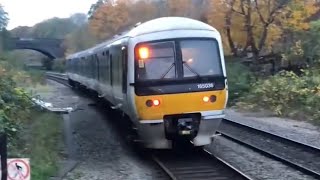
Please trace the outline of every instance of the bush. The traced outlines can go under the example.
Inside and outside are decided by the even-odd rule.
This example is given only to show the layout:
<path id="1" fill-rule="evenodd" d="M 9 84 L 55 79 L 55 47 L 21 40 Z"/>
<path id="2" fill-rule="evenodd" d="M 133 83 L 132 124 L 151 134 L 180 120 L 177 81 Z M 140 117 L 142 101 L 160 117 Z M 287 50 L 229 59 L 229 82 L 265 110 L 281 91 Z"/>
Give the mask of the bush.
<path id="1" fill-rule="evenodd" d="M 253 80 L 253 76 L 248 67 L 238 62 L 227 62 L 226 65 L 228 79 L 229 93 L 229 104 L 232 105 L 241 97 L 248 93 L 250 89 L 252 80 Z"/>
<path id="2" fill-rule="evenodd" d="M 7 59 L 0 57 L 0 132 L 5 132 L 8 136 L 8 157 L 13 158 L 23 158 L 28 157 L 32 159 L 31 163 L 32 171 L 31 173 L 32 179 L 47 179 L 57 173 L 58 167 L 59 153 L 60 143 L 62 139 L 61 128 L 61 117 L 52 113 L 42 111 L 32 104 L 31 95 L 27 94 L 20 86 L 30 86 L 30 83 L 39 82 L 42 78 L 42 73 L 35 71 L 31 73 L 17 70 L 14 66 L 10 65 Z"/>
<path id="3" fill-rule="evenodd" d="M 320 116 L 320 70 L 305 70 L 302 76 L 298 76 L 292 72 L 282 72 L 276 75 L 265 80 L 260 80 L 253 84 L 252 89 L 246 96 L 241 98 L 241 101 L 247 103 L 238 103 L 238 106 L 249 105 L 253 108 L 257 108 L 262 107 L 273 111 L 278 115 L 293 117 L 307 118 L 311 118 L 311 120 L 319 120 Z"/>
<path id="4" fill-rule="evenodd" d="M 55 59 L 54 61 L 53 68 L 52 70 L 57 72 L 64 73 L 66 68 L 65 65 L 66 67 L 66 60 L 64 59 Z"/>
<path id="5" fill-rule="evenodd" d="M 0 79 L 0 132 L 4 132 L 9 135 L 9 140 L 12 139 L 20 128 L 21 123 L 27 115 L 31 106 L 31 102 L 29 97 L 25 91 L 17 87 L 11 76 L 9 76 L 3 73 L 0 73 L 1 78 Z M 0 65 L 0 71 L 4 72 L 2 71 L 4 70 Z"/>

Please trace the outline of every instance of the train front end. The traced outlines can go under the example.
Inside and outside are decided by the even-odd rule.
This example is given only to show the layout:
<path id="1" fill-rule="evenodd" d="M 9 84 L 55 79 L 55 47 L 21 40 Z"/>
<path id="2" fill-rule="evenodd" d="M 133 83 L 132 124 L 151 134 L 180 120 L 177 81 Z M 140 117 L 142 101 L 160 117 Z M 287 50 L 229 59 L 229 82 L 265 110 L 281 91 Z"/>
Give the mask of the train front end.
<path id="1" fill-rule="evenodd" d="M 177 142 L 183 140 L 189 140 L 196 146 L 203 146 L 211 143 L 211 138 L 217 129 L 223 117 L 228 98 L 227 83 L 224 59 L 220 35 L 217 31 L 193 30 L 173 30 L 175 31 L 159 32 L 154 36 L 150 34 L 138 39 L 141 41 L 134 46 L 134 75 L 135 73 L 134 94 L 135 110 L 139 121 L 138 126 L 142 140 L 148 148 L 162 149 L 171 148 L 173 142 Z M 154 37 L 161 37 L 163 39 L 158 39 Z"/>

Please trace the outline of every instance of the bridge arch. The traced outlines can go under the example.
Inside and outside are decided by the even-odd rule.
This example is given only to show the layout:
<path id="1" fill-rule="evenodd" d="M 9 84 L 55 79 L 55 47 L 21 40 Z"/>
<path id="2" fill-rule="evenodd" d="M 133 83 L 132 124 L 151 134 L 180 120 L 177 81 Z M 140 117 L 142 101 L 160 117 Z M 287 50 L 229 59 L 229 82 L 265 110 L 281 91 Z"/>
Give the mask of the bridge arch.
<path id="1" fill-rule="evenodd" d="M 38 38 L 12 38 L 11 40 L 11 44 L 10 49 L 25 49 L 34 50 L 39 52 L 49 57 L 50 59 L 63 58 L 65 53 L 65 49 L 63 46 L 63 40 L 61 39 L 56 39 Z"/>

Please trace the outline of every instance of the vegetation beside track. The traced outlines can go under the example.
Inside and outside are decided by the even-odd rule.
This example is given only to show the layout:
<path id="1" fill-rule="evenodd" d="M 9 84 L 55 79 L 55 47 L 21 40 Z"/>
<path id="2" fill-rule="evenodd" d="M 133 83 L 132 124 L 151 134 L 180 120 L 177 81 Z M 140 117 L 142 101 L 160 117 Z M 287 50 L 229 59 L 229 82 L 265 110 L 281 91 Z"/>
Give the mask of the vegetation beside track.
<path id="1" fill-rule="evenodd" d="M 310 31 L 304 33 L 302 32 L 296 32 L 295 35 L 297 39 L 304 39 L 304 42 L 298 41 L 292 45 L 287 52 L 283 53 L 281 61 L 287 63 L 303 65 L 299 69 L 282 71 L 278 72 L 274 75 L 266 76 L 255 76 L 250 69 L 236 63 L 227 63 L 230 95 L 230 100 L 229 105 L 237 108 L 251 111 L 264 110 L 270 111 L 279 116 L 288 117 L 299 120 L 306 120 L 318 123 L 320 123 L 320 57 L 320 47 L 318 41 L 319 37 L 320 21 L 312 22 Z"/>
<path id="2" fill-rule="evenodd" d="M 0 61 L 0 132 L 5 132 L 8 136 L 8 158 L 30 158 L 32 175 L 31 178 L 37 180 L 49 179 L 49 177 L 55 175 L 57 171 L 57 165 L 59 158 L 59 154 L 60 142 L 62 142 L 61 123 L 61 117 L 49 112 L 44 112 L 37 107 L 32 102 L 32 98 L 35 94 L 31 92 L 27 92 L 26 88 L 35 87 L 43 84 L 44 77 L 41 72 L 32 72 L 24 71 L 11 64 L 10 58 L 1 56 Z"/>

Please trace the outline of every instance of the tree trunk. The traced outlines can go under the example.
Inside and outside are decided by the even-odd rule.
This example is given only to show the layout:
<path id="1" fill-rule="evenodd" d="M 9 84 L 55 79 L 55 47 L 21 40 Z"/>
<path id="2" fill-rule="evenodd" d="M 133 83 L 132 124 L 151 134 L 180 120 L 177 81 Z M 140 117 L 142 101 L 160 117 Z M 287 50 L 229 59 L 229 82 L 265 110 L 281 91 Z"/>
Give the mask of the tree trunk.
<path id="1" fill-rule="evenodd" d="M 230 48 L 233 55 L 233 56 L 237 57 L 238 56 L 237 49 L 234 44 L 234 42 L 231 35 L 231 17 L 232 11 L 229 11 L 226 16 L 226 32 L 229 45 Z"/>
<path id="2" fill-rule="evenodd" d="M 265 24 L 262 34 L 262 35 L 259 42 L 258 49 L 261 51 L 263 47 L 265 44 L 266 38 L 267 40 L 268 30 L 269 24 Z"/>
<path id="3" fill-rule="evenodd" d="M 231 7 L 227 13 L 226 12 L 225 21 L 225 28 L 227 36 L 229 46 L 234 57 L 237 57 L 238 55 L 238 51 L 236 47 L 235 46 L 231 33 L 231 23 L 232 25 L 231 21 L 233 12 L 232 8 L 233 10 L 234 3 L 235 1 L 234 0 L 230 2 L 230 7 Z"/>

